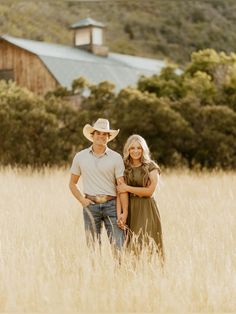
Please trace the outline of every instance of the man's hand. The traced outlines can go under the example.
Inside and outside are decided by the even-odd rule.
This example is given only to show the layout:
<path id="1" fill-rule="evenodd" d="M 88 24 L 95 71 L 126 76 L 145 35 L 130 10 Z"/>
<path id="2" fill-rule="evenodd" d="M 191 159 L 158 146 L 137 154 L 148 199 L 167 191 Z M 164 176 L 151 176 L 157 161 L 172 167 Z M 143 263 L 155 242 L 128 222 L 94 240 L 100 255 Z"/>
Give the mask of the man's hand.
<path id="1" fill-rule="evenodd" d="M 84 197 L 82 199 L 81 197 L 80 203 L 82 204 L 83 208 L 85 208 L 92 204 L 96 204 L 94 202 Z"/>

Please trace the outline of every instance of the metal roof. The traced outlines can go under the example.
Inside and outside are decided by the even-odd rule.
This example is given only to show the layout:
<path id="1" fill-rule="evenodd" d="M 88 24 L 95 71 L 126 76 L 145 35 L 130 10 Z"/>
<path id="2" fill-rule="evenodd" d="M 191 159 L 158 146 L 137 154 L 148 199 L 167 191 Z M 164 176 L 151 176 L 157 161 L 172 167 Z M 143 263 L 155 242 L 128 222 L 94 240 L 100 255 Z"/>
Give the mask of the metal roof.
<path id="1" fill-rule="evenodd" d="M 60 84 L 70 89 L 72 83 L 75 78 L 83 77 L 87 78 L 90 83 L 97 84 L 101 82 L 106 80 L 111 82 L 115 84 L 117 92 L 118 91 L 128 86 L 135 86 L 138 80 L 141 75 L 152 75 L 151 71 L 143 71 L 120 65 L 119 66 L 111 64 L 95 63 L 83 61 L 56 58 L 44 56 L 40 56 L 40 58 L 44 63 L 50 71 L 57 79 Z"/>
<path id="2" fill-rule="evenodd" d="M 161 68 L 163 68 L 165 66 L 165 62 L 161 60 L 148 58 L 141 57 L 128 55 L 115 53 L 109 53 L 109 58 L 114 61 L 116 61 L 120 63 L 122 63 L 127 66 L 132 66 L 130 67 L 146 70 L 153 72 L 160 72 Z"/>
<path id="3" fill-rule="evenodd" d="M 83 19 L 78 22 L 71 25 L 70 28 L 74 29 L 75 28 L 79 28 L 87 26 L 92 26 L 103 27 L 101 28 L 105 27 L 105 25 L 91 18 L 86 18 L 84 19 Z"/>
<path id="4" fill-rule="evenodd" d="M 8 35 L 4 35 L 0 37 L 12 44 L 24 49 L 38 56 L 58 82 L 63 86 L 70 88 L 73 80 L 81 76 L 85 77 L 90 83 L 97 84 L 102 81 L 107 80 L 113 82 L 116 86 L 117 91 L 127 86 L 135 86 L 140 76 L 145 75 L 149 76 L 155 74 L 159 74 L 162 68 L 166 66 L 164 61 L 115 53 L 111 53 L 106 57 L 97 56 L 78 48 L 62 45 L 17 38 Z"/>

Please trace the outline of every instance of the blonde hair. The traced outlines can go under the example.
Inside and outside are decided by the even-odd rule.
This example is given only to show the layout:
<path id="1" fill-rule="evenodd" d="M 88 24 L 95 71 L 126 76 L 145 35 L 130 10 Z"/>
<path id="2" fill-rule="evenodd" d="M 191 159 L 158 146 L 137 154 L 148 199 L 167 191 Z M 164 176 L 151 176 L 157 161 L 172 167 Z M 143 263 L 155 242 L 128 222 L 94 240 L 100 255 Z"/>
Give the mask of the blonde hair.
<path id="1" fill-rule="evenodd" d="M 150 155 L 150 151 L 148 146 L 144 138 L 139 135 L 135 134 L 129 137 L 126 142 L 124 146 L 123 153 L 124 158 L 125 170 L 124 177 L 125 175 L 126 182 L 129 186 L 130 183 L 129 178 L 132 177 L 132 169 L 131 160 L 129 152 L 129 150 L 131 146 L 134 142 L 138 142 L 142 148 L 143 152 L 141 158 L 142 168 L 143 174 L 144 172 L 143 181 L 143 186 L 146 186 L 148 182 L 149 178 L 149 167 L 151 163 L 152 163 L 157 170 L 160 175 L 161 172 L 159 166 L 151 159 Z"/>
<path id="2" fill-rule="evenodd" d="M 142 148 L 143 151 L 141 159 L 142 164 L 146 164 L 150 163 L 151 159 L 150 156 L 150 152 L 147 144 L 144 138 L 139 135 L 135 134 L 133 135 L 131 135 L 127 140 L 124 146 L 123 153 L 124 158 L 124 162 L 126 166 L 130 166 L 131 162 L 130 157 L 129 150 L 131 146 L 134 142 L 138 142 Z"/>

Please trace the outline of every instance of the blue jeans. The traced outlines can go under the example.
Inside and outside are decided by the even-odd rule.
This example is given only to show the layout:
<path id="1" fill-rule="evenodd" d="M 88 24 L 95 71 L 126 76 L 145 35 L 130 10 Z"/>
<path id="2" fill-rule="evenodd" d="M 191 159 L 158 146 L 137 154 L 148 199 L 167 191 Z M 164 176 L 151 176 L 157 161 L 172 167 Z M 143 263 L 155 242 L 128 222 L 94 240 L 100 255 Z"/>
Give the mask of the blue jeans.
<path id="1" fill-rule="evenodd" d="M 83 212 L 87 242 L 92 235 L 93 241 L 96 237 L 100 243 L 101 228 L 103 223 L 104 223 L 107 233 L 109 239 L 111 243 L 115 245 L 118 249 L 121 249 L 124 243 L 124 232 L 117 225 L 117 221 L 116 202 L 115 200 L 111 200 L 101 204 L 92 204 L 85 208 L 83 208 Z"/>

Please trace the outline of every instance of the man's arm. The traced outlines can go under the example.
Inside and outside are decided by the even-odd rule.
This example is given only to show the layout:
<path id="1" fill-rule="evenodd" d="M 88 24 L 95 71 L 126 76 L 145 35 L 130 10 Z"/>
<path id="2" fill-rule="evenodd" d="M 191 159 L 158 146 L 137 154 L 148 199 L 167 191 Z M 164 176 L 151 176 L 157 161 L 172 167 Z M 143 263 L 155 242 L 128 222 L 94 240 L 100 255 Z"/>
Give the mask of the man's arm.
<path id="1" fill-rule="evenodd" d="M 122 223 L 125 224 L 127 219 L 128 213 L 128 193 L 124 192 L 125 193 L 120 193 L 119 195 L 121 206 L 121 213 L 119 217 L 118 216 L 118 221 L 122 220 Z M 124 177 L 120 177 L 118 178 L 117 179 L 117 183 L 118 185 L 122 183 L 124 183 Z"/>
<path id="2" fill-rule="evenodd" d="M 81 192 L 77 186 L 78 181 L 80 177 L 79 175 L 71 174 L 69 185 L 69 187 L 72 193 L 75 197 L 82 205 L 84 208 L 91 204 L 95 204 L 92 201 L 84 197 L 84 196 Z"/>

